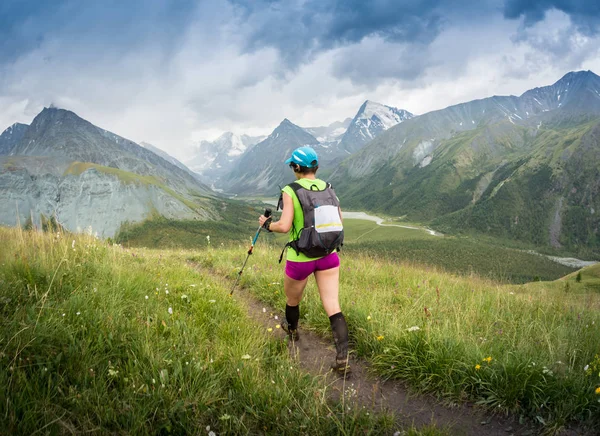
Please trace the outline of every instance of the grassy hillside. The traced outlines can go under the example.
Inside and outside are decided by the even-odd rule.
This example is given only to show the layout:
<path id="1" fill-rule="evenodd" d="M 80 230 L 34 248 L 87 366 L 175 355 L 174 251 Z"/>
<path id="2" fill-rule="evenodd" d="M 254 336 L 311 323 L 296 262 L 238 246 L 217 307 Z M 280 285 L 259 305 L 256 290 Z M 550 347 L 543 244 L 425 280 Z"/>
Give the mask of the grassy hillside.
<path id="1" fill-rule="evenodd" d="M 390 417 L 371 414 L 326 401 L 321 381 L 301 372 L 289 358 L 286 344 L 249 320 L 245 310 L 208 276 L 199 274 L 185 263 L 194 253 L 177 251 L 128 250 L 87 237 L 53 233 L 23 232 L 17 229 L 0 228 L 0 376 L 0 427 L 5 434 L 56 434 L 93 432 L 103 434 L 207 434 L 209 430 L 221 434 L 344 434 L 393 433 L 396 429 Z"/>
<path id="2" fill-rule="evenodd" d="M 506 283 L 521 283 L 537 280 L 553 280 L 570 273 L 573 269 L 556 263 L 544 257 L 525 252 L 532 246 L 523 245 L 521 250 L 505 247 L 502 241 L 488 238 L 484 240 L 475 237 L 433 236 L 424 231 L 395 227 L 383 227 L 369 221 L 352 219 L 344 219 L 345 237 L 344 252 L 350 256 L 367 254 L 375 259 L 409 262 L 417 265 L 434 267 L 451 273 L 482 276 Z M 233 202 L 228 206 L 229 214 L 226 220 L 217 222 L 175 221 L 157 217 L 140 224 L 124 226 L 116 241 L 134 247 L 176 248 L 201 249 L 209 246 L 216 247 L 233 243 L 249 244 L 257 229 L 257 216 L 264 210 L 249 204 L 244 206 Z M 284 247 L 288 235 L 276 235 L 263 232 L 259 239 Z"/>
<path id="3" fill-rule="evenodd" d="M 475 231 L 486 235 L 517 240 L 537 245 L 564 249 L 600 258 L 599 209 L 598 195 L 600 175 L 597 163 L 599 159 L 600 122 L 597 116 L 558 118 L 542 118 L 519 125 L 511 123 L 505 119 L 490 125 L 480 125 L 469 131 L 454 133 L 450 138 L 437 140 L 435 149 L 429 153 L 431 162 L 423 167 L 415 159 L 413 150 L 422 142 L 431 141 L 427 136 L 398 148 L 396 154 L 371 172 L 358 178 L 351 173 L 336 181 L 336 186 L 345 206 L 353 208 L 397 215 L 406 215 L 409 219 L 427 223 L 447 233 Z"/>
<path id="4" fill-rule="evenodd" d="M 0 306 L 1 310 L 0 357 L 0 417 L 7 432 L 32 432 L 42 428 L 50 433 L 94 431 L 144 433 L 185 433 L 208 426 L 218 433 L 261 433 L 286 434 L 300 429 L 308 434 L 393 433 L 390 419 L 322 401 L 320 382 L 302 373 L 289 360 L 286 347 L 248 319 L 244 311 L 210 276 L 235 278 L 246 256 L 246 245 L 208 246 L 195 250 L 129 250 L 86 237 L 52 233 L 48 234 L 0 228 Z M 598 278 L 597 268 L 585 269 L 578 283 L 576 275 L 554 282 L 539 282 L 526 285 L 502 285 L 475 277 L 459 277 L 439 271 L 357 252 L 342 253 L 341 301 L 349 326 L 353 352 L 369 361 L 380 377 L 406 380 L 418 391 L 432 392 L 448 401 L 472 401 L 495 412 L 512 412 L 534 420 L 551 431 L 576 422 L 579 430 L 600 424 L 600 294 L 585 285 Z M 250 292 L 264 302 L 282 310 L 285 302 L 282 290 L 282 266 L 277 263 L 280 248 L 261 237 L 244 272 L 238 292 Z M 328 336 L 330 329 L 312 279 L 301 307 L 301 329 L 311 329 Z M 187 263 L 199 264 L 210 274 L 200 275 Z"/>
<path id="5" fill-rule="evenodd" d="M 525 416 L 553 431 L 569 423 L 600 426 L 600 293 L 581 287 L 568 287 L 563 280 L 522 285 L 502 285 L 476 277 L 457 277 L 432 268 L 425 268 L 365 254 L 342 252 L 341 299 L 356 354 L 370 361 L 379 376 L 407 380 L 417 390 L 435 393 L 449 401 L 471 401 L 497 412 L 511 412 Z M 261 241 L 258 245 L 242 278 L 242 284 L 266 303 L 283 308 L 285 301 L 281 288 L 284 268 L 276 263 L 280 250 Z M 231 249 L 209 250 L 195 255 L 193 259 L 208 265 L 220 274 L 234 278 L 245 257 L 244 246 Z M 301 328 L 313 329 L 325 334 L 329 329 L 314 283 L 311 279 L 301 309 Z"/>

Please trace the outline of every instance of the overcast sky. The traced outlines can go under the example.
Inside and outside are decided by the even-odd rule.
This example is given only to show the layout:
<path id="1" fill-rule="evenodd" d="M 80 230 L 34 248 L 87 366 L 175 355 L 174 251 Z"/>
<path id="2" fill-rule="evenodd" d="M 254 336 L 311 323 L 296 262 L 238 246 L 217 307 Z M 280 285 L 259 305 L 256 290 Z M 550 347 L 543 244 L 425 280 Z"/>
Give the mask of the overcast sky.
<path id="1" fill-rule="evenodd" d="M 596 0 L 422 0 L 217 0 L 203 1 L 181 0 L 1 0 L 0 5 L 0 131 L 15 122 L 29 123 L 42 108 L 51 104 L 73 111 L 96 125 L 138 142 L 147 141 L 182 159 L 192 143 L 202 139 L 213 139 L 225 131 L 253 134 L 269 134 L 284 117 L 303 127 L 324 125 L 353 116 L 366 98 L 418 114 L 466 101 L 495 95 L 520 94 L 532 87 L 550 85 L 571 70 L 590 70 L 600 75 L 600 3 Z"/>

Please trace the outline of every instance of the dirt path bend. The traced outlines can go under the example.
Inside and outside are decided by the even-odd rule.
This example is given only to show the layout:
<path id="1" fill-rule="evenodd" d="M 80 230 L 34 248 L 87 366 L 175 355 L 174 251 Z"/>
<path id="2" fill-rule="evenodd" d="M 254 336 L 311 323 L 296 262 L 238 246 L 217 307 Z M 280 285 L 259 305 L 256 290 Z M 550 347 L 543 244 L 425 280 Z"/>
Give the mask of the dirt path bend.
<path id="1" fill-rule="evenodd" d="M 394 380 L 383 380 L 369 373 L 367 363 L 360 359 L 351 358 L 352 375 L 346 379 L 332 374 L 329 369 L 335 355 L 335 350 L 332 338 L 323 338 L 310 331 L 304 330 L 299 326 L 300 339 L 294 344 L 288 343 L 291 358 L 296 360 L 301 368 L 314 375 L 323 377 L 326 385 L 329 389 L 330 398 L 365 408 L 375 413 L 380 412 L 392 413 L 399 424 L 404 427 L 413 425 L 418 428 L 427 425 L 435 425 L 438 429 L 447 430 L 450 435 L 530 436 L 539 434 L 539 430 L 519 424 L 515 418 L 492 416 L 484 411 L 469 405 L 444 406 L 432 396 L 411 393 L 404 383 Z M 248 290 L 238 286 L 233 296 L 247 308 L 249 317 L 266 328 L 273 327 L 283 315 L 280 310 L 270 308 L 250 294 Z M 228 290 L 234 282 L 203 268 L 197 264 L 189 264 L 201 274 L 208 274 L 223 285 Z M 273 331 L 283 340 L 287 340 L 283 331 L 277 329 Z"/>

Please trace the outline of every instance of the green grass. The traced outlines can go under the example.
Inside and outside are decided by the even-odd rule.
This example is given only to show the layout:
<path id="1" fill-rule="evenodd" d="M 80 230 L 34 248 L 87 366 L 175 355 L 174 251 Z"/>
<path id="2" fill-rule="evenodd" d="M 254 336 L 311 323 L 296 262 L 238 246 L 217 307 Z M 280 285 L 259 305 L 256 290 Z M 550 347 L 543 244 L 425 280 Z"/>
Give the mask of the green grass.
<path id="1" fill-rule="evenodd" d="M 289 357 L 286 345 L 249 320 L 243 307 L 208 276 L 200 274 L 185 262 L 196 254 L 190 251 L 127 250 L 88 237 L 0 228 L 0 373 L 0 428 L 8 434 L 62 433 L 203 434 L 207 426 L 219 434 L 392 434 L 396 428 L 389 416 L 372 414 L 325 400 L 328 387 L 319 379 L 303 373 Z M 206 255 L 218 254 L 211 249 Z"/>
<path id="2" fill-rule="evenodd" d="M 474 402 L 494 412 L 518 414 L 544 425 L 547 431 L 555 431 L 570 423 L 594 427 L 600 424 L 600 395 L 595 393 L 600 386 L 600 294 L 583 289 L 566 288 L 564 280 L 518 285 L 501 285 L 475 276 L 463 277 L 448 274 L 434 267 L 425 268 L 364 253 L 344 253 L 342 257 L 340 298 L 343 310 L 349 323 L 352 346 L 356 354 L 370 361 L 374 370 L 382 377 L 406 380 L 415 390 L 434 393 L 450 402 Z M 262 241 L 256 248 L 242 279 L 251 292 L 266 303 L 283 308 L 285 304 L 282 288 L 282 266 L 277 264 L 279 249 Z M 314 283 L 310 280 L 301 309 L 301 329 L 312 329 L 327 336 L 329 329 Z M 233 278 L 246 256 L 242 246 L 198 255 L 197 259 L 208 258 L 217 273 Z"/>
<path id="3" fill-rule="evenodd" d="M 350 255 L 365 253 L 383 260 L 389 259 L 440 268 L 452 273 L 483 276 L 506 283 L 522 283 L 535 280 L 553 280 L 570 273 L 575 269 L 560 265 L 542 256 L 538 256 L 524 251 L 533 247 L 528 245 L 520 246 L 512 241 L 507 241 L 507 247 L 500 239 L 449 236 L 439 237 L 430 235 L 424 230 L 379 226 L 373 222 L 355 219 L 344 219 L 345 237 L 344 251 Z M 263 206 L 228 202 L 217 211 L 226 215 L 222 222 L 176 221 L 155 217 L 142 223 L 123 226 L 116 240 L 124 245 L 163 248 L 201 248 L 209 246 L 218 247 L 235 243 L 248 244 L 257 231 L 257 217 L 263 210 Z M 283 246 L 287 240 L 287 235 L 262 232 L 259 239 L 268 241 Z"/>

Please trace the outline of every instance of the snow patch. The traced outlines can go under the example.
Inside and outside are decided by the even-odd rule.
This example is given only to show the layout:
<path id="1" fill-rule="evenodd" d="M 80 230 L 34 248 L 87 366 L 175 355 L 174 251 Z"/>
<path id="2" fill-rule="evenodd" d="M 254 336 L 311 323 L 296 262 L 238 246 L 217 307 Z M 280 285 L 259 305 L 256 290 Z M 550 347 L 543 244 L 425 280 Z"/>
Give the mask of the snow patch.
<path id="1" fill-rule="evenodd" d="M 433 142 L 429 141 L 421 141 L 415 148 L 413 152 L 413 159 L 414 165 L 420 164 L 424 159 L 428 155 L 433 151 L 434 146 Z"/>
<path id="2" fill-rule="evenodd" d="M 431 163 L 432 159 L 432 155 L 428 155 L 420 162 L 419 167 L 422 168 L 423 168 L 427 166 Z"/>

